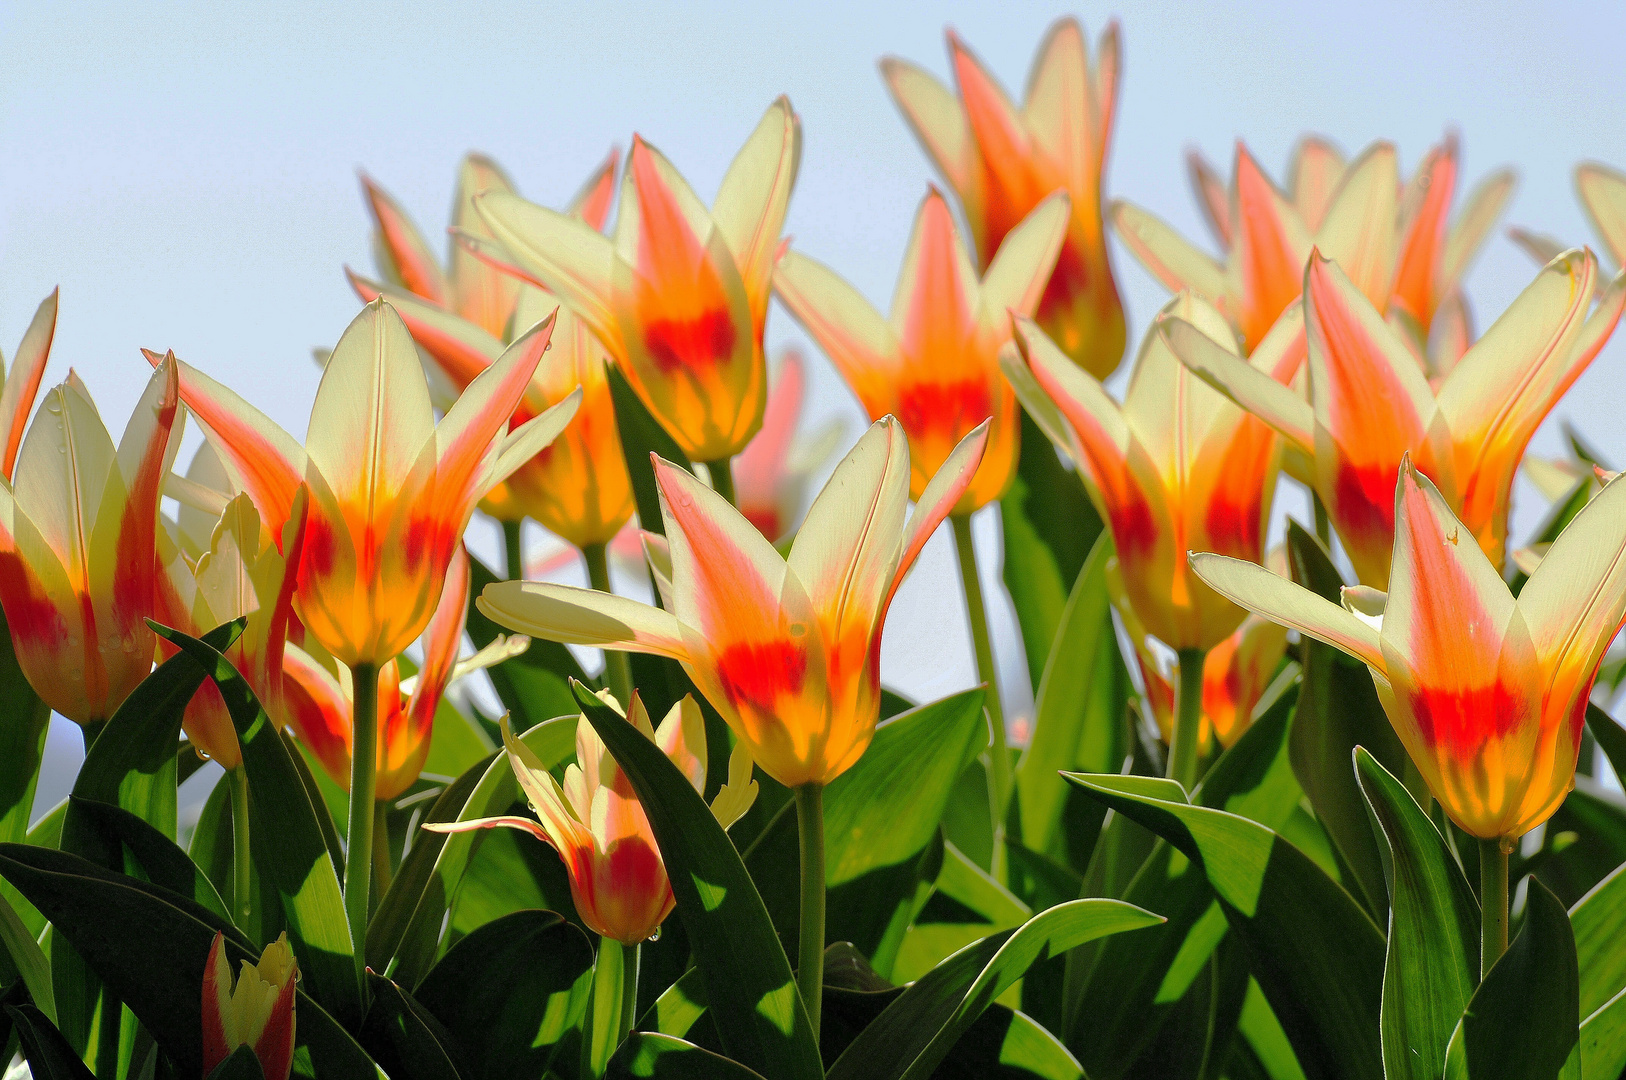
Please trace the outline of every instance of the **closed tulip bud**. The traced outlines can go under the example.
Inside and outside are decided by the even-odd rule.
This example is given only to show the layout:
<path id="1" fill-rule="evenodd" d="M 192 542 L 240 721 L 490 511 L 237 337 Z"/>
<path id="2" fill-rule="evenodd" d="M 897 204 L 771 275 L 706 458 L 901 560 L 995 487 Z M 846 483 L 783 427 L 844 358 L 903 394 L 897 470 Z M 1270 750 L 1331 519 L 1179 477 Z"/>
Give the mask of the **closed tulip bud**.
<path id="1" fill-rule="evenodd" d="M 225 953 L 223 933 L 216 932 L 204 971 L 202 997 L 203 1077 L 207 1076 L 240 1047 L 249 1046 L 255 1055 L 267 1080 L 287 1080 L 291 1072 L 295 1040 L 295 990 L 298 974 L 297 961 L 284 933 L 266 947 L 257 965 L 244 961 L 235 985 Z"/>

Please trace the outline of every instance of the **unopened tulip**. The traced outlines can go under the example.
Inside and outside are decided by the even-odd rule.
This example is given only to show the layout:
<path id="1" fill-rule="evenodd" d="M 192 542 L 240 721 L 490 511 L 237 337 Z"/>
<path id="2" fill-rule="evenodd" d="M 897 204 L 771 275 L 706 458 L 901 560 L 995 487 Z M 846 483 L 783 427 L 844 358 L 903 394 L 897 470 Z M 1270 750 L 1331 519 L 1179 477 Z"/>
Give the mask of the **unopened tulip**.
<path id="1" fill-rule="evenodd" d="M 980 282 L 943 197 L 933 188 L 920 204 L 889 317 L 884 319 L 859 293 L 827 267 L 794 251 L 783 255 L 773 281 L 778 295 L 833 361 L 873 419 L 896 415 L 909 439 L 912 495 L 918 497 L 955 447 L 975 427 L 990 420 L 988 446 L 981 467 L 953 512 L 965 515 L 1002 496 L 1016 470 L 1019 430 L 1016 401 L 999 369 L 999 349 L 1011 340 L 1011 316 L 1033 314 L 1062 244 L 1068 219 L 1068 196 L 1059 193 L 1043 201 L 1007 235 Z"/>
<path id="2" fill-rule="evenodd" d="M 1258 613 L 1333 645 L 1368 665 L 1389 720 L 1442 808 L 1466 833 L 1507 846 L 1553 814 L 1572 787 L 1586 706 L 1600 659 L 1626 618 L 1626 486 L 1612 481 L 1561 533 L 1515 600 L 1497 569 L 1433 483 L 1404 458 L 1396 491 L 1396 533 L 1387 595 L 1367 587 L 1345 588 L 1343 608 L 1259 567 L 1213 554 L 1193 554 L 1192 565 L 1211 586 Z"/>
<path id="3" fill-rule="evenodd" d="M 1493 563 L 1503 563 L 1513 480 L 1523 451 L 1546 415 L 1599 351 L 1626 307 L 1626 276 L 1611 284 L 1594 314 L 1587 316 L 1599 268 L 1590 253 L 1572 251 L 1553 261 L 1466 353 L 1434 392 L 1403 339 L 1337 265 L 1317 255 L 1306 269 L 1304 315 L 1309 349 L 1309 400 L 1265 381 L 1192 329 L 1172 320 L 1163 326 L 1172 350 L 1194 369 L 1272 425 L 1313 462 L 1313 484 L 1362 583 L 1386 588 L 1394 527 L 1391 478 L 1405 453 L 1435 482 Z"/>
<path id="4" fill-rule="evenodd" d="M 207 1077 L 239 1047 L 248 1046 L 257 1058 L 266 1080 L 287 1080 L 291 1072 L 295 1045 L 297 961 L 284 933 L 266 947 L 257 965 L 244 961 L 235 986 L 225 954 L 223 933 L 216 931 L 203 975 L 202 1004 L 202 1043 L 203 1059 L 201 1076 Z"/>
<path id="5" fill-rule="evenodd" d="M 898 58 L 885 58 L 880 64 L 887 86 L 919 140 L 957 196 L 970 227 L 979 267 L 989 270 L 1010 233 L 1052 192 L 1065 190 L 1071 200 L 1064 241 L 1037 307 L 1037 322 L 1065 353 L 1094 376 L 1105 379 L 1122 361 L 1126 338 L 1125 322 L 1107 247 L 1102 216 L 1103 176 L 1115 119 L 1120 67 L 1119 29 L 1113 21 L 1101 36 L 1093 66 L 1083 28 L 1070 16 L 1053 23 L 1038 51 L 1027 84 L 1026 100 L 1019 109 L 953 30 L 947 35 L 958 98 L 926 71 Z"/>
<path id="6" fill-rule="evenodd" d="M 781 250 L 780 234 L 800 161 L 800 123 L 785 97 L 773 103 L 728 170 L 709 212 L 664 155 L 636 136 L 623 180 L 615 232 L 607 238 L 579 220 L 496 190 L 475 198 L 476 207 L 515 272 L 555 294 L 587 323 L 643 402 L 691 460 L 709 462 L 730 458 L 744 448 L 761 424 L 767 392 L 763 338 L 774 262 Z"/>
<path id="7" fill-rule="evenodd" d="M 12 482 L 0 483 L 0 594 L 20 668 L 40 697 L 57 712 L 89 728 L 106 720 L 151 671 L 155 637 L 145 620 L 154 613 L 160 569 L 156 539 L 161 486 L 168 467 L 177 408 L 177 363 L 161 360 L 127 425 L 121 444 L 116 448 L 88 393 L 76 375 L 49 392 L 20 449 Z"/>
<path id="8" fill-rule="evenodd" d="M 880 702 L 879 661 L 882 626 L 895 589 L 931 534 L 961 496 L 979 462 L 988 433 L 981 427 L 968 436 L 929 484 L 908 524 L 909 470 L 907 441 L 898 422 L 888 416 L 872 425 L 814 501 L 786 559 L 727 502 L 687 472 L 656 458 L 666 544 L 649 543 L 658 582 L 668 596 L 664 610 L 604 593 L 539 582 L 499 582 L 487 587 L 477 604 L 490 619 L 536 638 L 668 656 L 679 661 L 765 771 L 786 786 L 827 783 L 855 763 L 873 738 Z"/>
<path id="9" fill-rule="evenodd" d="M 504 816 L 425 825 L 427 829 L 448 833 L 504 826 L 528 832 L 557 850 L 566 868 L 577 913 L 593 932 L 624 945 L 635 945 L 653 936 L 676 905 L 664 863 L 645 813 L 630 782 L 585 716 L 578 718 L 576 761 L 567 768 L 562 788 L 530 748 L 513 736 L 505 716 L 501 727 L 509 761 L 535 818 Z M 635 693 L 626 712 L 628 720 L 667 755 L 699 793 L 704 791 L 707 772 L 707 752 L 703 717 L 692 697 L 685 696 L 654 729 L 641 701 Z M 754 800 L 757 786 L 750 778 L 750 757 L 738 752 L 731 760 L 729 781 L 719 793 L 712 808 L 725 829 L 744 814 Z M 620 713 L 620 706 L 605 690 L 600 696 Z"/>

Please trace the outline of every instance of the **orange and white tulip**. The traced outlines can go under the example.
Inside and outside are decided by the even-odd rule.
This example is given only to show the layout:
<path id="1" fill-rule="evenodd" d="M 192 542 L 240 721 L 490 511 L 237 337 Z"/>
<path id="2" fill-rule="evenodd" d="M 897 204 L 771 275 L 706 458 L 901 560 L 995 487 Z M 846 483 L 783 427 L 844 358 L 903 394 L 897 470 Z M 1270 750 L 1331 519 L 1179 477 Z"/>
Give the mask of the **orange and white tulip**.
<path id="1" fill-rule="evenodd" d="M 1011 340 L 1012 315 L 1032 316 L 1063 242 L 1068 220 L 1068 197 L 1060 192 L 1043 201 L 1009 233 L 980 282 L 943 197 L 934 187 L 921 203 L 899 277 L 890 318 L 883 318 L 858 292 L 827 267 L 792 250 L 782 257 L 773 282 L 780 298 L 834 362 L 873 419 L 890 414 L 899 418 L 910 444 L 911 494 L 917 498 L 956 446 L 975 426 L 990 420 L 987 453 L 954 513 L 967 515 L 1001 496 L 1014 476 L 1019 446 L 1017 403 L 999 369 L 999 350 Z"/>
<path id="2" fill-rule="evenodd" d="M 54 291 L 39 304 L 8 371 L 0 371 L 0 440 L 0 474 L 8 483 L 12 481 L 18 456 L 53 344 L 59 305 L 59 289 Z M 0 357 L 0 369 L 5 365 Z"/>
<path id="3" fill-rule="evenodd" d="M 655 458 L 666 538 L 646 536 L 646 548 L 666 605 L 662 609 L 604 593 L 539 582 L 502 582 L 487 586 L 477 604 L 489 619 L 534 637 L 617 650 L 651 653 L 677 659 L 766 773 L 787 786 L 829 782 L 856 762 L 872 740 L 880 703 L 879 665 L 882 630 L 891 598 L 930 535 L 959 499 L 979 464 L 988 436 L 984 426 L 965 438 L 928 485 L 912 518 L 905 522 L 909 493 L 909 449 L 900 424 L 889 416 L 871 426 L 814 501 L 786 559 L 724 499 L 688 472 Z"/>
<path id="4" fill-rule="evenodd" d="M 240 1047 L 250 1046 L 267 1080 L 287 1080 L 291 1072 L 295 1047 L 297 962 L 285 932 L 265 948 L 258 965 L 244 961 L 235 985 L 225 953 L 223 933 L 216 931 L 202 978 L 202 1076 L 207 1077 Z"/>
<path id="5" fill-rule="evenodd" d="M 667 158 L 636 136 L 624 177 L 614 235 L 608 238 L 579 220 L 496 190 L 477 197 L 474 203 L 502 252 L 490 254 L 525 280 L 549 290 L 576 312 L 604 345 L 634 391 L 692 461 L 711 462 L 738 454 L 760 427 L 767 396 L 763 338 L 774 263 L 782 245 L 780 234 L 799 166 L 801 142 L 799 121 L 785 97 L 773 103 L 730 167 L 709 212 Z"/>
<path id="6" fill-rule="evenodd" d="M 762 428 L 732 464 L 737 507 L 743 516 L 766 537 L 774 542 L 794 531 L 812 473 L 834 455 L 846 426 L 838 420 L 826 424 L 804 440 L 797 434 L 807 390 L 805 364 L 798 349 L 785 349 L 772 376 Z M 641 562 L 640 544 L 630 545 Z"/>
<path id="7" fill-rule="evenodd" d="M 508 759 L 535 818 L 506 816 L 424 825 L 428 830 L 449 833 L 504 826 L 524 831 L 555 848 L 565 865 L 577 913 L 594 933 L 633 946 L 653 936 L 675 905 L 669 878 L 647 817 L 630 782 L 585 716 L 578 718 L 576 762 L 567 767 L 562 788 L 529 747 L 514 737 L 504 716 L 501 727 Z M 636 692 L 626 711 L 627 719 L 674 763 L 699 793 L 704 791 L 708 764 L 703 717 L 692 697 L 685 696 L 655 729 Z M 724 829 L 743 815 L 755 799 L 758 785 L 750 777 L 750 758 L 738 746 L 729 763 L 729 779 L 711 806 Z M 622 707 L 604 690 L 598 696 L 620 713 Z"/>
<path id="8" fill-rule="evenodd" d="M 1005 91 L 951 29 L 947 35 L 958 98 L 928 72 L 892 56 L 880 62 L 884 79 L 910 126 L 959 200 L 970 228 L 980 268 L 989 269 L 1008 236 L 1049 194 L 1064 189 L 1071 200 L 1064 241 L 1037 306 L 1037 322 L 1068 356 L 1096 377 L 1105 379 L 1122 361 L 1126 340 L 1125 321 L 1106 243 L 1102 212 L 1103 176 L 1115 119 L 1120 69 L 1120 43 L 1117 22 L 1110 23 L 1100 38 L 1093 66 L 1087 40 L 1077 20 L 1068 16 L 1052 24 L 1034 60 L 1023 105 L 1018 110 Z"/>
<path id="9" fill-rule="evenodd" d="M 1207 301 L 1184 292 L 1165 306 L 1142 344 L 1122 406 L 1112 399 L 1100 382 L 1070 362 L 1031 320 L 1017 320 L 1016 348 L 1005 351 L 1002 362 L 1018 397 L 1049 438 L 1074 458 L 1098 511 L 1112 532 L 1126 598 L 1147 631 L 1173 650 L 1212 649 L 1237 629 L 1245 613 L 1195 578 L 1185 564 L 1186 551 L 1212 548 L 1256 562 L 1264 554 L 1265 529 L 1279 465 L 1278 441 L 1270 429 L 1183 368 L 1159 333 L 1160 325 L 1178 320 L 1261 379 L 1286 388 L 1303 358 L 1303 332 L 1294 312 L 1287 314 L 1247 361 L 1235 354 L 1236 340 L 1223 315 Z"/>
<path id="10" fill-rule="evenodd" d="M 1558 808 L 1572 786 L 1586 708 L 1599 662 L 1626 618 L 1626 486 L 1613 481 L 1562 532 L 1516 598 L 1435 485 L 1406 459 L 1401 464 L 1395 498 L 1396 533 L 1388 594 L 1363 586 L 1344 589 L 1342 608 L 1258 566 L 1208 553 L 1191 556 L 1196 572 L 1217 590 L 1260 614 L 1339 648 L 1367 665 L 1389 719 L 1437 801 L 1454 822 L 1474 837 L 1510 842 L 1542 823 Z"/>
<path id="11" fill-rule="evenodd" d="M 1543 419 L 1607 341 L 1626 304 L 1626 276 L 1611 283 L 1596 311 L 1587 316 L 1599 269 L 1591 254 L 1572 250 L 1549 264 L 1433 390 L 1402 336 L 1337 265 L 1316 254 L 1306 270 L 1304 313 L 1308 343 L 1309 401 L 1263 379 L 1191 329 L 1172 322 L 1164 327 L 1171 348 L 1187 364 L 1272 425 L 1313 463 L 1313 485 L 1362 583 L 1386 588 L 1394 526 L 1391 482 L 1405 453 L 1435 482 L 1493 563 L 1503 564 L 1513 481 L 1524 449 Z"/>
<path id="12" fill-rule="evenodd" d="M 576 392 L 511 432 L 507 423 L 522 400 L 550 338 L 551 322 L 540 323 L 519 337 L 493 365 L 473 380 L 438 424 L 413 338 L 391 305 L 376 299 L 353 321 L 330 355 L 315 401 L 304 448 L 239 396 L 192 368 L 181 365 L 180 392 L 227 467 L 234 489 L 247 492 L 274 536 L 280 536 L 300 484 L 309 484 L 310 500 L 293 606 L 307 632 L 341 663 L 379 665 L 394 657 L 424 630 L 440 596 L 449 564 L 479 498 L 547 446 L 573 417 L 581 396 Z"/>
<path id="13" fill-rule="evenodd" d="M 155 612 L 161 570 L 157 547 L 160 490 L 173 453 L 177 409 L 177 366 L 172 358 L 161 360 L 136 407 L 116 448 L 83 383 L 74 374 L 50 392 L 22 442 L 13 478 L 0 484 L 0 595 L 19 665 L 36 692 L 55 711 L 85 726 L 107 720 L 151 670 L 156 637 L 144 621 Z M 12 427 L 24 413 L 20 399 Z"/>

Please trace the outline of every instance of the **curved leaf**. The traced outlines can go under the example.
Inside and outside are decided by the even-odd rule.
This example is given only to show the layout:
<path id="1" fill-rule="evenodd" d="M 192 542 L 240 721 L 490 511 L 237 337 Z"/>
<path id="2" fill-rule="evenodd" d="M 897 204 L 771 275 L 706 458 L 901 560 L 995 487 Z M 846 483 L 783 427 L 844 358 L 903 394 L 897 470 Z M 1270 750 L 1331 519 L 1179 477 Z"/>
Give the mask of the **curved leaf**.
<path id="1" fill-rule="evenodd" d="M 700 796 L 674 764 L 655 745 L 579 683 L 573 688 L 583 711 L 628 778 L 642 804 L 666 864 L 680 913 L 704 981 L 714 1020 L 728 1054 L 772 1080 L 803 1077 L 816 1080 L 824 1075 L 817 1045 L 786 958 L 758 892 L 727 835 Z"/>
<path id="2" fill-rule="evenodd" d="M 1234 814 L 1187 803 L 1178 784 L 1164 779 L 1133 776 L 1071 774 L 1069 778 L 1104 803 L 1155 833 L 1200 864 L 1225 913 L 1230 928 L 1245 944 L 1251 969 L 1290 1039 L 1305 1073 L 1314 1080 L 1378 1080 L 1382 1075 L 1379 1027 L 1384 948 L 1383 935 L 1362 908 L 1303 853 L 1265 826 Z"/>
<path id="3" fill-rule="evenodd" d="M 363 1044 L 376 1061 L 393 1080 L 463 1080 L 454 1060 L 453 1040 L 436 1018 L 392 981 L 369 972 L 368 979 L 372 1001 L 360 1033 Z"/>
<path id="4" fill-rule="evenodd" d="M 7 1005 L 5 1011 L 14 1026 L 34 1080 L 94 1080 L 93 1075 L 60 1032 L 41 1010 L 29 1005 L 13 1006 Z"/>
<path id="5" fill-rule="evenodd" d="M 1528 887 L 1525 922 L 1517 937 L 1480 984 L 1452 1034 L 1446 1056 L 1446 1080 L 1553 1080 L 1561 1075 L 1579 1078 L 1579 1017 L 1575 944 L 1566 911 L 1556 897 L 1536 879 L 1530 878 Z"/>
<path id="6" fill-rule="evenodd" d="M 609 1078 L 633 1078 L 655 1080 L 764 1080 L 761 1074 L 737 1062 L 674 1037 L 656 1033 L 632 1032 L 610 1061 L 605 1076 Z"/>
<path id="7" fill-rule="evenodd" d="M 34 691 L 18 664 L 4 613 L 0 610 L 0 760 L 7 764 L 0 774 L 0 841 L 22 841 L 27 834 L 51 710 Z"/>
<path id="8" fill-rule="evenodd" d="M 1626 939 L 1626 865 L 1622 865 L 1586 894 L 1569 912 L 1577 953 L 1579 976 L 1579 1009 L 1583 1017 L 1590 1016 L 1626 988 L 1626 950 L 1620 946 Z"/>
<path id="9" fill-rule="evenodd" d="M 264 1073 L 259 1060 L 252 1048 L 246 1045 L 240 1046 L 209 1074 L 208 1080 L 265 1080 Z"/>
<path id="10" fill-rule="evenodd" d="M 1361 747 L 1354 752 L 1356 772 L 1371 809 L 1387 839 L 1392 861 L 1392 882 L 1382 1005 L 1382 1039 L 1386 1080 L 1438 1080 L 1444 1068 L 1446 1045 L 1476 987 L 1480 907 L 1446 843 L 1402 784 Z"/>
<path id="11" fill-rule="evenodd" d="M 70 796 L 70 803 L 75 813 L 97 830 L 111 844 L 123 845 L 148 881 L 188 898 L 224 919 L 230 919 L 230 913 L 211 881 L 189 856 L 154 827 L 133 814 L 118 807 Z"/>

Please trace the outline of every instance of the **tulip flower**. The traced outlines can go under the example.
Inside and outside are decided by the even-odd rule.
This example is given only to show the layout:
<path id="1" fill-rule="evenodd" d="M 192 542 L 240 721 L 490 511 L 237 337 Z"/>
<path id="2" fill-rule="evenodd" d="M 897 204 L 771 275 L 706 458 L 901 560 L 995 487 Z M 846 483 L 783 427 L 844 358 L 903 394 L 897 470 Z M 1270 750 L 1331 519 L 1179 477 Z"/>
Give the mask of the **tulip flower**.
<path id="1" fill-rule="evenodd" d="M 50 392 L 21 445 L 12 482 L 0 483 L 0 595 L 19 665 L 35 691 L 54 710 L 82 725 L 89 740 L 151 670 L 156 637 L 144 620 L 154 612 L 160 571 L 156 537 L 161 483 L 168 467 L 178 404 L 176 363 L 162 360 L 138 402 L 119 446 L 115 447 L 83 383 L 74 375 Z"/>
<path id="2" fill-rule="evenodd" d="M 1343 608 L 1259 567 L 1210 553 L 1192 555 L 1193 569 L 1216 590 L 1259 613 L 1341 649 L 1367 665 L 1388 718 L 1443 810 L 1462 830 L 1482 840 L 1482 870 L 1493 887 L 1500 866 L 1500 933 L 1505 944 L 1507 854 L 1519 836 L 1548 820 L 1572 787 L 1588 699 L 1600 660 L 1626 618 L 1626 485 L 1612 481 L 1562 532 L 1516 598 L 1440 490 L 1405 457 L 1401 462 L 1395 500 L 1396 530 L 1387 595 L 1365 586 L 1343 590 Z M 1486 891 L 1487 958 L 1494 961 L 1490 940 L 1495 891 Z"/>
<path id="3" fill-rule="evenodd" d="M 804 440 L 797 435 L 806 393 L 806 367 L 798 349 L 786 348 L 772 377 L 762 428 L 733 463 L 737 507 L 743 516 L 768 539 L 775 542 L 792 532 L 805 499 L 806 488 L 812 473 L 824 465 L 840 443 L 845 427 L 840 421 L 829 422 Z M 634 544 L 640 562 L 642 554 Z"/>
<path id="4" fill-rule="evenodd" d="M 1615 280 L 1590 318 L 1587 313 L 1599 269 L 1590 253 L 1571 251 L 1548 265 L 1445 377 L 1436 395 L 1401 337 L 1337 265 L 1315 254 L 1306 270 L 1304 314 L 1309 351 L 1309 402 L 1263 381 L 1193 331 L 1172 322 L 1164 327 L 1171 348 L 1191 367 L 1279 430 L 1291 445 L 1313 459 L 1313 484 L 1362 583 L 1387 588 L 1394 523 L 1392 499 L 1383 493 L 1407 451 L 1442 490 L 1493 564 L 1504 562 L 1512 484 L 1522 453 L 1542 420 L 1602 347 L 1626 307 L 1626 276 Z"/>
<path id="5" fill-rule="evenodd" d="M 234 985 L 224 946 L 224 934 L 216 931 L 204 970 L 202 986 L 202 1076 L 207 1077 L 240 1047 L 250 1046 L 267 1080 L 287 1080 L 291 1073 L 295 1045 L 297 961 L 284 933 L 266 947 L 258 964 L 242 963 L 241 972 Z"/>
<path id="6" fill-rule="evenodd" d="M 1267 689 L 1288 645 L 1286 627 L 1250 613 L 1233 633 L 1207 652 L 1202 668 L 1199 756 L 1206 757 L 1212 750 L 1215 739 L 1223 749 L 1232 746 L 1252 722 L 1254 709 Z M 1179 675 L 1178 663 L 1171 674 L 1165 674 L 1151 648 L 1149 639 L 1131 607 L 1124 600 L 1115 558 L 1107 567 L 1113 604 L 1134 647 L 1136 664 L 1141 674 L 1146 707 L 1157 733 L 1166 746 L 1173 741 L 1175 725 L 1175 686 Z M 1276 573 L 1285 573 L 1285 549 L 1275 548 L 1267 561 Z"/>
<path id="7" fill-rule="evenodd" d="M 1120 65 L 1119 29 L 1115 21 L 1102 33 L 1092 71 L 1087 40 L 1077 21 L 1069 16 L 1053 24 L 1040 47 L 1030 73 L 1025 104 L 1018 110 L 999 84 L 952 30 L 946 35 L 959 99 L 929 73 L 899 58 L 884 58 L 880 67 L 892 95 L 921 144 L 959 200 L 972 234 L 979 266 L 989 270 L 1008 235 L 1051 193 L 1064 189 L 1072 199 L 1065 239 L 1036 310 L 1039 324 L 1069 357 L 1100 379 L 1118 367 L 1125 349 L 1125 323 L 1106 243 L 1102 215 L 1103 174 L 1115 119 Z"/>
<path id="8" fill-rule="evenodd" d="M 1184 320 L 1216 348 L 1266 381 L 1286 387 L 1303 358 L 1302 330 L 1295 311 L 1287 313 L 1246 362 L 1235 354 L 1236 338 L 1218 309 L 1190 293 L 1180 293 L 1163 309 L 1140 349 L 1123 406 L 1112 400 L 1100 382 L 1070 363 L 1030 320 L 1017 319 L 1016 347 L 1001 358 L 1017 396 L 1049 437 L 1075 459 L 1093 502 L 1112 533 L 1127 603 L 1148 632 L 1179 653 L 1185 680 L 1170 757 L 1170 774 L 1190 789 L 1196 778 L 1202 656 L 1236 631 L 1244 612 L 1197 580 L 1184 565 L 1185 550 L 1214 547 L 1250 560 L 1260 559 L 1279 458 L 1275 433 L 1183 369 L 1160 335 L 1159 326 L 1171 320 Z"/>
<path id="9" fill-rule="evenodd" d="M 761 424 L 766 395 L 763 338 L 774 262 L 781 247 L 780 233 L 800 161 L 800 124 L 785 97 L 773 103 L 726 173 L 710 212 L 665 157 L 641 138 L 634 137 L 613 237 L 605 237 L 580 221 L 496 190 L 475 198 L 476 206 L 512 271 L 557 295 L 587 323 L 648 409 L 692 461 L 724 462 L 744 448 Z M 722 466 L 717 480 L 727 490 L 728 469 Z"/>
<path id="10" fill-rule="evenodd" d="M 920 204 L 900 275 L 890 319 L 884 318 L 854 289 L 827 267 L 793 250 L 782 257 L 774 278 L 775 290 L 790 311 L 831 358 L 873 419 L 897 415 L 910 444 L 911 495 L 917 497 L 968 431 L 989 419 L 988 447 L 979 470 L 953 513 L 966 516 L 1002 495 L 1015 472 L 1019 431 L 1015 401 L 999 371 L 999 350 L 1011 337 L 1011 312 L 1029 317 L 1034 311 L 1063 241 L 1068 218 L 1068 197 L 1060 192 L 1044 201 L 1008 234 L 987 273 L 979 282 L 943 196 L 933 187 Z"/>
<path id="11" fill-rule="evenodd" d="M 1626 174 L 1597 162 L 1584 162 L 1575 169 L 1575 185 L 1584 211 L 1617 268 L 1626 267 Z M 1564 250 L 1565 245 L 1549 237 L 1514 228 L 1510 230 L 1511 237 L 1541 263 L 1549 262 Z"/>
<path id="12" fill-rule="evenodd" d="M 1297 142 L 1290 153 L 1284 194 L 1308 231 L 1315 232 L 1325 217 L 1349 163 L 1335 145 L 1318 136 L 1306 135 Z M 1232 241 L 1231 206 L 1235 184 L 1227 184 L 1199 150 L 1191 149 L 1186 154 L 1188 176 L 1205 222 L 1220 244 L 1228 248 Z"/>
<path id="13" fill-rule="evenodd" d="M 0 436 L 4 441 L 0 448 L 0 474 L 7 483 L 11 482 L 15 471 L 18 455 L 53 343 L 57 319 L 59 292 L 55 290 L 40 303 L 19 346 L 9 372 L 4 372 L 3 357 L 0 357 L 0 422 Z"/>

